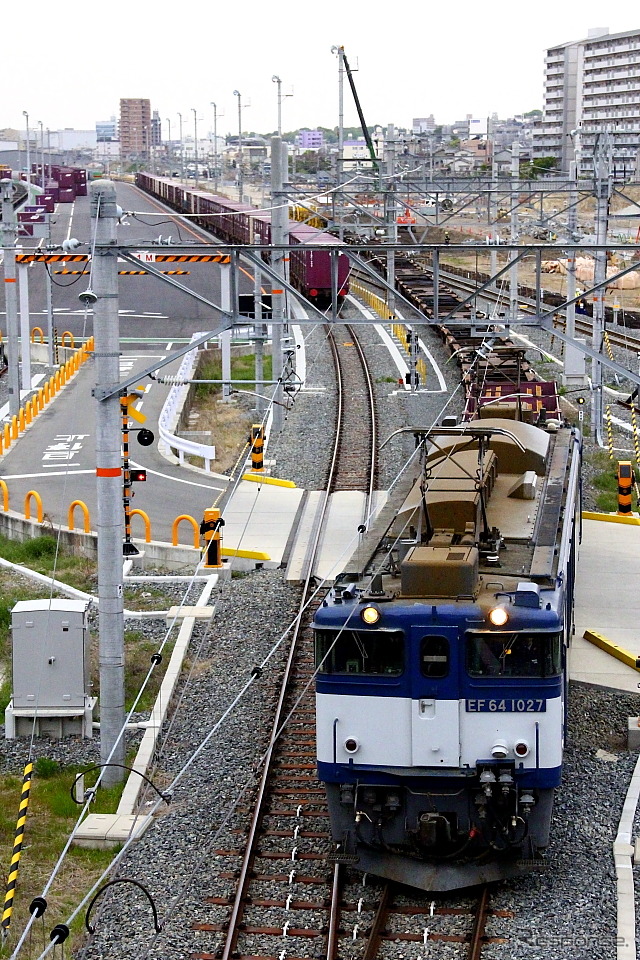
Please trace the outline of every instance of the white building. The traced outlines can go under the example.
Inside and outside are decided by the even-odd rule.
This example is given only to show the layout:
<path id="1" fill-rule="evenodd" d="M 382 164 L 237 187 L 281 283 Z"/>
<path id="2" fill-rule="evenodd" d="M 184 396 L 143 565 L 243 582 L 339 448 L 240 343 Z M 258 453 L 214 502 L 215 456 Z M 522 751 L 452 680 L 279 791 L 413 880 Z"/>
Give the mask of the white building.
<path id="1" fill-rule="evenodd" d="M 590 30 L 586 39 L 562 44 L 547 50 L 545 60 L 544 116 L 533 134 L 533 157 L 554 156 L 559 160 L 562 172 L 568 172 L 570 163 L 576 156 L 581 174 L 589 174 L 593 169 L 592 155 L 596 135 L 607 130 L 613 134 L 614 164 L 618 170 L 626 169 L 629 175 L 635 172 L 640 145 L 640 29 L 611 35 L 605 27 Z"/>

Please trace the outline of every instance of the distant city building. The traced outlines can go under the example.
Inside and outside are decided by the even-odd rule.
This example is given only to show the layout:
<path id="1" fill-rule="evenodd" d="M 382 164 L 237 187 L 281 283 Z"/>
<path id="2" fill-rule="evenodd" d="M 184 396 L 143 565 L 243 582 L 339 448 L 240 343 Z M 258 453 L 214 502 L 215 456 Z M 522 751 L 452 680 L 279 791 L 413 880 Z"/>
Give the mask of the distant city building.
<path id="1" fill-rule="evenodd" d="M 117 140 L 117 126 L 116 117 L 112 116 L 109 121 L 96 121 L 96 138 L 98 143 L 105 142 L 109 142 Z"/>
<path id="2" fill-rule="evenodd" d="M 125 99 L 120 99 L 120 122 L 119 126 L 120 132 L 121 158 L 148 158 L 150 145 L 152 140 L 151 109 L 149 99 Z"/>
<path id="3" fill-rule="evenodd" d="M 343 148 L 343 170 L 356 169 L 363 167 L 370 167 L 371 163 L 371 157 L 369 149 L 364 139 L 356 139 L 348 138 L 344 141 Z M 378 158 L 382 158 L 384 147 L 384 142 L 375 140 L 374 145 L 374 150 Z"/>
<path id="4" fill-rule="evenodd" d="M 324 136 L 322 131 L 316 130 L 310 130 L 304 129 L 299 131 L 296 137 L 296 146 L 303 150 L 318 149 L 324 146 Z"/>
<path id="5" fill-rule="evenodd" d="M 152 146 L 159 146 L 162 142 L 161 120 L 158 111 L 154 109 L 151 122 L 151 142 Z"/>
<path id="6" fill-rule="evenodd" d="M 640 29 L 611 35 L 606 27 L 589 30 L 587 39 L 561 44 L 546 50 L 543 118 L 533 131 L 533 158 L 551 156 L 556 157 L 563 172 L 568 172 L 571 161 L 577 160 L 580 172 L 589 174 L 593 169 L 593 150 L 597 134 L 608 130 L 613 134 L 614 165 L 627 167 L 630 174 L 636 167 L 640 141 Z"/>
<path id="7" fill-rule="evenodd" d="M 434 133 L 436 126 L 436 122 L 432 113 L 428 118 L 414 118 L 412 122 L 412 131 L 414 135 L 419 135 L 424 134 L 428 135 Z"/>

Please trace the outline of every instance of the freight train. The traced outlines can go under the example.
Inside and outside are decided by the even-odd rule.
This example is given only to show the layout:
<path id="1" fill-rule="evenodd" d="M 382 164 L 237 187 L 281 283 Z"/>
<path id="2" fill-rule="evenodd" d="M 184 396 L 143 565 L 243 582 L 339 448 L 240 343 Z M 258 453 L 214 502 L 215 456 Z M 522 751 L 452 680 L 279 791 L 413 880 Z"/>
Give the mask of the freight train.
<path id="1" fill-rule="evenodd" d="M 581 436 L 576 428 L 530 408 L 495 417 L 496 407 L 484 406 L 473 421 L 408 431 L 417 439 L 419 464 L 397 503 L 387 502 L 346 571 L 339 575 L 314 617 L 318 775 L 326 787 L 336 859 L 363 871 L 427 890 L 444 891 L 523 874 L 542 864 L 549 839 L 554 793 L 561 779 L 567 700 L 567 651 L 573 628 L 574 573 L 579 535 Z"/>
<path id="2" fill-rule="evenodd" d="M 229 244 L 256 244 L 267 245 L 271 243 L 271 218 L 269 213 L 221 196 L 188 188 L 172 179 L 157 177 L 140 171 L 136 176 L 136 185 L 147 193 L 159 199 L 178 212 L 188 214 L 197 225 Z M 332 265 L 335 259 L 335 285 L 340 301 L 348 293 L 349 259 L 344 253 L 336 252 L 341 245 L 337 238 L 308 224 L 289 221 L 289 242 L 293 247 L 290 252 L 290 276 L 292 284 L 307 298 L 323 306 L 331 302 L 332 288 Z M 322 249 L 308 249 L 311 245 Z M 269 255 L 263 250 L 263 256 Z"/>

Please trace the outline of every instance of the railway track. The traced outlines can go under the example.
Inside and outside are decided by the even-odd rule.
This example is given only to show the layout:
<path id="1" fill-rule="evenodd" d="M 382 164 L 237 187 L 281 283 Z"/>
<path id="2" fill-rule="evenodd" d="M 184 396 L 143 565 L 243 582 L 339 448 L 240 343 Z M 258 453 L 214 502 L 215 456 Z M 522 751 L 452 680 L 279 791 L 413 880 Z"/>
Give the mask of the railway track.
<path id="1" fill-rule="evenodd" d="M 484 282 L 487 278 L 484 274 L 472 275 L 463 277 L 447 270 L 440 270 L 440 311 L 448 311 L 454 306 L 455 300 L 449 298 L 452 294 L 455 299 L 461 294 L 465 298 L 476 290 L 479 283 Z M 608 311 L 606 328 L 610 343 L 614 346 L 640 352 L 640 337 L 630 333 L 628 329 L 636 329 L 640 321 L 632 314 L 633 323 L 621 329 L 619 324 L 614 324 L 612 311 Z M 575 320 L 576 332 L 591 337 L 593 332 L 592 320 L 584 315 L 576 315 Z M 369 274 L 358 275 L 359 281 L 369 285 L 375 293 L 384 299 L 385 289 L 381 286 L 376 286 Z M 501 295 L 498 291 L 487 289 L 480 294 L 483 300 L 496 304 L 500 303 Z M 548 292 L 541 298 L 546 308 L 550 309 L 562 302 L 562 298 Z M 519 299 L 522 308 L 530 310 L 535 308 L 535 298 L 523 295 Z M 560 316 L 554 320 L 554 325 L 564 330 L 564 314 L 559 310 Z M 425 274 L 425 281 L 429 281 L 431 276 L 430 270 L 426 265 L 421 263 L 419 268 Z M 471 313 L 467 309 L 467 316 Z M 414 265 L 418 268 L 418 262 Z"/>
<path id="2" fill-rule="evenodd" d="M 320 937 L 326 957 L 337 957 L 342 894 L 341 865 L 329 863 L 332 850 L 324 790 L 315 777 L 315 703 L 312 683 L 314 650 L 311 631 L 303 626 L 322 599 L 314 591 L 309 571 L 279 693 L 274 699 L 274 716 L 269 743 L 252 806 L 228 837 L 230 844 L 216 850 L 216 858 L 228 861 L 231 869 L 223 872 L 221 880 L 237 880 L 234 894 L 209 897 L 206 904 L 223 911 L 220 921 L 197 923 L 193 929 L 212 941 L 212 949 L 194 955 L 197 960 L 279 956 L 282 943 L 307 943 Z M 321 515 L 326 516 L 331 492 L 342 490 L 363 490 L 368 508 L 374 487 L 376 472 L 376 445 L 374 389 L 363 351 L 351 327 L 342 326 L 327 333 L 336 365 L 338 403 L 334 445 Z M 322 536 L 322 520 L 317 529 L 312 553 L 316 552 Z"/>

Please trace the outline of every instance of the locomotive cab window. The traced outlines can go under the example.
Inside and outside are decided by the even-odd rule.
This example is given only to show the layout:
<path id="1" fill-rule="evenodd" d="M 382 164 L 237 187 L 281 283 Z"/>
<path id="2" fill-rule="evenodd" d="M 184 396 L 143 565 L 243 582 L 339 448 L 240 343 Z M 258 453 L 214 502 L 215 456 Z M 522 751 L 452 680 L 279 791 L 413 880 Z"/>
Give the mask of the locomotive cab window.
<path id="1" fill-rule="evenodd" d="M 466 655 L 467 672 L 473 677 L 504 677 L 545 678 L 559 675 L 561 671 L 561 634 L 519 632 L 517 633 L 497 633 L 469 634 L 467 638 Z"/>
<path id="2" fill-rule="evenodd" d="M 369 631 L 345 629 L 341 631 L 329 630 L 315 630 L 315 651 L 316 665 L 322 674 L 348 674 L 378 676 L 399 676 L 404 670 L 404 634 L 400 631 Z"/>
<path id="3" fill-rule="evenodd" d="M 445 678 L 449 672 L 449 642 L 446 637 L 435 635 L 422 637 L 420 648 L 420 667 L 422 676 L 429 678 Z"/>

